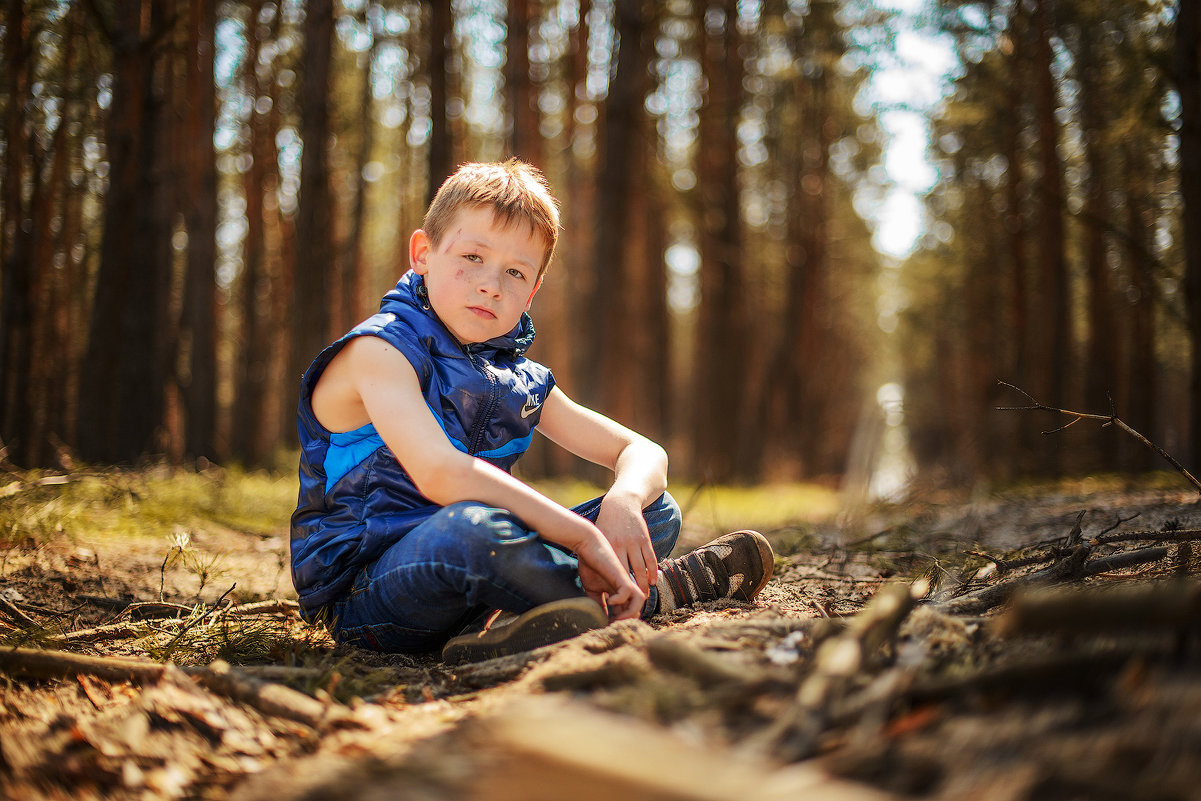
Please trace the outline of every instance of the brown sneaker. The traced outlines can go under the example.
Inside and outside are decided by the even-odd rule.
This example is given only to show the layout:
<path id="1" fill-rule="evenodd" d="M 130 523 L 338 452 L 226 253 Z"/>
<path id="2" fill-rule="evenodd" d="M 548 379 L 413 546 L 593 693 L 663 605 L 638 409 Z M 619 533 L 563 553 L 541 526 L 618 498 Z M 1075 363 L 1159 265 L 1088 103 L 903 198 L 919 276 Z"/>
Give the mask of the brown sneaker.
<path id="1" fill-rule="evenodd" d="M 457 636 L 448 641 L 442 651 L 443 663 L 450 664 L 480 661 L 530 650 L 566 639 L 609 624 L 608 618 L 600 605 L 585 596 L 558 600 L 537 606 L 519 615 L 508 617 L 506 621 L 499 620 L 490 628 Z"/>
<path id="2" fill-rule="evenodd" d="M 680 557 L 661 561 L 659 566 L 673 599 L 661 598 L 660 611 L 725 598 L 748 602 L 756 597 L 771 577 L 774 567 L 774 554 L 768 541 L 758 532 L 747 530 L 725 535 Z"/>

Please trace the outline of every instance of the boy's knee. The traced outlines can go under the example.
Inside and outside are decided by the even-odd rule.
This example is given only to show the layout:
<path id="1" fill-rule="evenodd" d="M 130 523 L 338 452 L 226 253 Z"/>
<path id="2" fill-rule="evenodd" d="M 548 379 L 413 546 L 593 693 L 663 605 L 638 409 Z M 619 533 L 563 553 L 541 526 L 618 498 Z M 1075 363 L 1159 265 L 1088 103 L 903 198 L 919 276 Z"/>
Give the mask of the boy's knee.
<path id="1" fill-rule="evenodd" d="M 668 492 L 664 493 L 643 511 L 653 546 L 657 556 L 662 558 L 668 555 L 674 546 L 682 527 L 682 512 L 677 502 Z"/>
<path id="2" fill-rule="evenodd" d="M 447 528 L 453 531 L 457 537 L 501 545 L 525 542 L 537 538 L 537 534 L 531 531 L 509 511 L 473 501 L 464 501 L 447 506 L 442 512 Z"/>
<path id="3" fill-rule="evenodd" d="M 678 529 L 682 522 L 682 513 L 678 504 L 672 495 L 665 491 L 650 505 L 644 509 L 644 516 L 648 519 L 648 524 L 674 526 Z"/>

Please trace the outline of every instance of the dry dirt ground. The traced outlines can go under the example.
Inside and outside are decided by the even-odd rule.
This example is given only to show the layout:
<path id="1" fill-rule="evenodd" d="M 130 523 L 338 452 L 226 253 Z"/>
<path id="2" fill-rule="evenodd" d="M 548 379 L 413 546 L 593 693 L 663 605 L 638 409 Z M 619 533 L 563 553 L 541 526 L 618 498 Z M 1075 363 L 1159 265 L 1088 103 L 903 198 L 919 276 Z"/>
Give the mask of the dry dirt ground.
<path id="1" fill-rule="evenodd" d="M 387 656 L 336 646 L 294 614 L 282 539 L 227 530 L 197 534 L 172 551 L 140 541 L 0 542 L 0 797 L 19 799 L 695 799 L 1201 799 L 1201 654 L 1198 643 L 1201 506 L 1192 490 L 1092 491 L 1083 486 L 1055 495 L 915 502 L 828 524 L 768 532 L 778 551 L 775 577 L 755 604 L 715 604 L 642 622 L 625 622 L 522 655 L 459 667 L 444 666 L 435 656 Z"/>

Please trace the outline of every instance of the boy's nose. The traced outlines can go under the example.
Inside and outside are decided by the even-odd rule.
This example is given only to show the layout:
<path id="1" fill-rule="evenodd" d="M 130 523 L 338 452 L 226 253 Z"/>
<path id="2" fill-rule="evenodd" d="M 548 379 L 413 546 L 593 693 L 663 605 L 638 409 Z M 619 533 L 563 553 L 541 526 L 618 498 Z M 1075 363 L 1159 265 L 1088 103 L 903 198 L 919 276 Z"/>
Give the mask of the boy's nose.
<path id="1" fill-rule="evenodd" d="M 488 272 L 480 277 L 479 286 L 479 293 L 497 297 L 500 295 L 500 281 L 498 276 Z"/>

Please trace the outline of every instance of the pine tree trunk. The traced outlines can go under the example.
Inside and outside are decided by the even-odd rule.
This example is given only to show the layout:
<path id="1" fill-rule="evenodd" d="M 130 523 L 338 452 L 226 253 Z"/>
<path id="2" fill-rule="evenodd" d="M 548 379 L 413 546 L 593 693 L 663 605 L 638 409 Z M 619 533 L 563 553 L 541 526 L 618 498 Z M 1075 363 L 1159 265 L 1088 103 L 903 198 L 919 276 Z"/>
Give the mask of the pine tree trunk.
<path id="1" fill-rule="evenodd" d="M 535 165 L 542 166 L 542 142 L 533 86 L 530 77 L 529 48 L 529 31 L 531 20 L 530 0 L 511 0 L 508 4 L 505 76 L 506 97 L 511 123 L 509 155 L 513 156 Z"/>
<path id="2" fill-rule="evenodd" d="M 1095 57 L 1091 26 L 1082 25 L 1078 34 L 1077 79 L 1080 85 L 1080 110 L 1088 175 L 1083 219 L 1084 233 L 1084 256 L 1088 290 L 1089 335 L 1086 366 L 1085 407 L 1104 408 L 1117 387 L 1117 345 L 1115 334 L 1119 321 L 1114 305 L 1107 258 L 1106 231 L 1111 225 L 1107 199 L 1109 188 L 1104 132 L 1106 127 L 1102 109 L 1106 92 L 1102 66 Z M 1096 469 L 1116 470 L 1118 442 L 1117 431 L 1105 431 L 1095 439 L 1099 460 Z"/>
<path id="3" fill-rule="evenodd" d="M 426 66 L 430 90 L 431 130 L 429 144 L 428 182 L 426 204 L 430 202 L 443 182 L 454 170 L 454 152 L 450 122 L 447 115 L 448 91 L 447 61 L 449 53 L 448 40 L 453 30 L 453 12 L 451 3 L 440 0 L 429 0 L 429 31 L 428 36 L 429 54 Z"/>
<path id="4" fill-rule="evenodd" d="M 3 183 L 3 230 L 0 234 L 0 396 L 0 455 L 18 464 L 28 464 L 32 447 L 28 435 L 31 412 L 27 395 L 30 380 L 33 327 L 33 258 L 30 214 L 23 201 L 23 186 L 27 179 L 26 162 L 28 143 L 23 124 L 25 106 L 29 99 L 30 71 L 29 23 L 21 0 L 9 0 L 6 11 L 4 79 L 7 98 L 4 173 L 0 178 Z"/>
<path id="5" fill-rule="evenodd" d="M 1051 42 L 1054 31 L 1050 0 L 1036 0 L 1034 22 L 1034 62 L 1039 143 L 1038 161 L 1042 167 L 1037 196 L 1040 213 L 1038 232 L 1038 270 L 1036 289 L 1040 304 L 1032 308 L 1039 332 L 1035 338 L 1038 368 L 1035 372 L 1034 393 L 1042 402 L 1063 408 L 1069 378 L 1068 365 L 1070 329 L 1068 315 L 1068 294 L 1063 215 L 1063 170 L 1058 150 L 1059 128 L 1055 113 L 1058 107 Z M 1043 471 L 1053 475 L 1060 466 L 1059 456 L 1053 448 L 1043 445 Z"/>
<path id="6" fill-rule="evenodd" d="M 359 107 L 359 122 L 360 140 L 353 178 L 355 189 L 350 215 L 348 240 L 341 249 L 345 253 L 342 272 L 346 283 L 342 295 L 342 323 L 336 330 L 345 330 L 363 319 L 366 288 L 364 258 L 363 254 L 366 226 L 368 181 L 364 177 L 367 165 L 372 159 L 375 143 L 375 129 L 373 112 L 372 67 L 379 45 L 379 37 L 373 37 L 371 46 L 368 50 L 361 88 Z"/>
<path id="7" fill-rule="evenodd" d="M 1179 3 L 1175 27 L 1175 61 L 1176 83 L 1181 105 L 1179 143 L 1179 181 L 1182 206 L 1185 289 L 1188 329 L 1192 340 L 1189 403 L 1189 426 L 1191 466 L 1201 466 L 1201 221 L 1201 157 L 1201 21 L 1201 5 L 1186 0 Z"/>
<path id="8" fill-rule="evenodd" d="M 162 233 L 155 205 L 161 200 L 155 176 L 158 124 L 154 94 L 154 54 L 144 43 L 152 32 L 144 26 L 144 0 L 121 0 L 113 4 L 113 78 L 106 141 L 109 164 L 109 186 L 105 201 L 104 230 L 87 348 L 80 383 L 78 438 L 81 456 L 91 461 L 126 462 L 149 452 L 162 419 L 165 378 L 159 344 L 164 339 L 163 298 L 166 285 L 165 265 L 158 257 Z"/>
<path id="9" fill-rule="evenodd" d="M 629 358 L 630 328 L 629 309 L 623 298 L 631 267 L 627 261 L 626 238 L 616 233 L 630 229 L 630 200 L 637 177 L 628 164 L 629 154 L 639 146 L 645 88 L 640 51 L 643 32 L 642 8 L 639 0 L 617 0 L 614 24 L 619 39 L 615 73 L 611 81 L 603 112 L 602 148 L 598 164 L 592 264 L 593 286 L 588 299 L 591 312 L 586 345 L 586 364 L 592 366 L 581 373 L 583 396 L 587 403 L 597 405 L 611 415 L 629 420 L 629 399 L 633 374 L 626 366 Z"/>
<path id="10" fill-rule="evenodd" d="M 1146 200 L 1151 194 L 1145 182 L 1150 170 L 1143 147 L 1138 142 L 1130 141 L 1125 144 L 1125 201 L 1127 234 L 1125 252 L 1133 294 L 1127 314 L 1130 318 L 1130 338 L 1124 382 L 1126 389 L 1123 417 L 1131 427 L 1157 442 L 1161 441 L 1157 429 L 1157 422 L 1160 393 L 1160 372 L 1157 368 L 1155 308 L 1155 279 L 1150 247 L 1153 235 L 1147 219 Z M 1148 449 L 1124 438 L 1122 466 L 1133 472 L 1150 470 L 1157 456 Z"/>
<path id="11" fill-rule="evenodd" d="M 736 130 L 743 72 L 737 30 L 737 3 L 725 0 L 719 4 L 699 8 L 697 23 L 702 29 L 701 69 L 709 88 L 700 112 L 698 164 L 700 271 L 700 305 L 698 309 L 694 375 L 693 470 L 709 481 L 724 482 L 734 479 L 734 459 L 737 452 L 741 400 L 745 382 L 745 365 L 740 355 L 747 332 L 744 307 L 745 297 L 740 259 L 742 240 Z"/>
<path id="12" fill-rule="evenodd" d="M 194 0 L 186 5 L 189 11 L 185 75 L 187 89 L 184 145 L 188 187 L 183 206 L 188 237 L 186 282 L 182 327 L 190 339 L 189 375 L 184 387 L 186 422 L 186 452 L 193 457 L 219 458 L 222 454 L 217 442 L 217 318 L 216 277 L 217 178 L 213 142 L 216 120 L 216 103 L 214 69 L 216 12 L 214 0 Z"/>
<path id="13" fill-rule="evenodd" d="M 333 24 L 332 0 L 315 0 L 308 4 L 304 25 L 305 51 L 303 62 L 301 187 L 296 222 L 297 242 L 290 314 L 292 337 L 291 379 L 295 382 L 291 395 L 294 402 L 301 376 L 311 361 L 328 343 L 334 334 L 331 328 L 332 315 L 330 305 L 332 248 L 330 218 L 333 212 L 327 159 L 329 128 L 329 95 Z"/>

